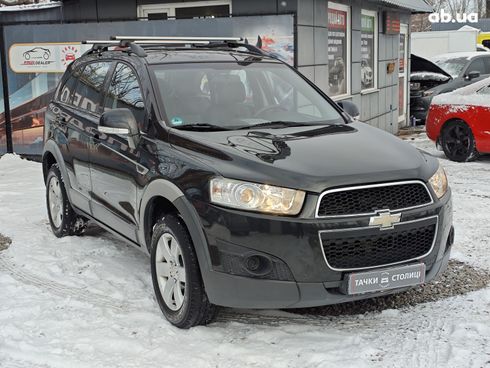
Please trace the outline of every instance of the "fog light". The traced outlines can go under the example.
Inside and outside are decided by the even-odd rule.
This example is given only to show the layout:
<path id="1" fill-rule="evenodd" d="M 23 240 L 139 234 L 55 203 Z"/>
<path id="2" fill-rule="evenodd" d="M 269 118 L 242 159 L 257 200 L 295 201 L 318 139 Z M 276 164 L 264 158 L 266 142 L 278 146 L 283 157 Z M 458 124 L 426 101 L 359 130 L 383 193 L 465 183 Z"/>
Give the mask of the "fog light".
<path id="1" fill-rule="evenodd" d="M 268 274 L 272 271 L 272 264 L 271 260 L 264 256 L 255 254 L 249 256 L 245 259 L 244 264 L 246 271 L 255 276 L 264 276 Z"/>

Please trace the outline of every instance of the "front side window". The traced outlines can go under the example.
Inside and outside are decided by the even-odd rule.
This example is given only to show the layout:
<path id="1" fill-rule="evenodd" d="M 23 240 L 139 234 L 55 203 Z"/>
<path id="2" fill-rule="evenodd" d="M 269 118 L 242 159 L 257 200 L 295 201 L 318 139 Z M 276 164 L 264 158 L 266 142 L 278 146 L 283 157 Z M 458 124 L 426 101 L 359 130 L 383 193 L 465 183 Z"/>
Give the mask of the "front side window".
<path id="1" fill-rule="evenodd" d="M 329 3 L 328 8 L 328 65 L 329 87 L 329 96 L 335 96 L 346 95 L 350 93 L 349 89 L 350 71 L 350 51 L 349 43 L 350 31 L 349 27 L 350 23 L 350 8 L 346 6 L 334 3 Z"/>
<path id="2" fill-rule="evenodd" d="M 153 69 L 160 92 L 168 124 L 174 127 L 196 124 L 205 124 L 230 129 L 242 129 L 272 123 L 278 123 L 304 125 L 344 123 L 343 119 L 336 109 L 321 95 L 295 72 L 283 64 L 262 62 L 238 64 L 231 63 L 202 63 L 172 64 L 157 66 Z"/>
<path id="3" fill-rule="evenodd" d="M 362 10 L 361 21 L 361 84 L 362 90 L 367 90 L 377 88 L 377 39 L 378 35 L 377 24 L 377 12 Z"/>
<path id="4" fill-rule="evenodd" d="M 120 62 L 116 67 L 114 72 L 112 78 L 105 101 L 104 106 L 105 110 L 111 109 L 124 108 L 130 109 L 133 113 L 141 129 L 143 128 L 145 117 L 145 109 L 141 90 L 137 76 L 131 67 Z"/>
<path id="5" fill-rule="evenodd" d="M 94 113 L 98 112 L 98 108 L 100 107 L 100 100 L 105 79 L 110 67 L 110 62 L 95 62 L 86 65 L 81 74 L 73 98 L 73 105 Z"/>

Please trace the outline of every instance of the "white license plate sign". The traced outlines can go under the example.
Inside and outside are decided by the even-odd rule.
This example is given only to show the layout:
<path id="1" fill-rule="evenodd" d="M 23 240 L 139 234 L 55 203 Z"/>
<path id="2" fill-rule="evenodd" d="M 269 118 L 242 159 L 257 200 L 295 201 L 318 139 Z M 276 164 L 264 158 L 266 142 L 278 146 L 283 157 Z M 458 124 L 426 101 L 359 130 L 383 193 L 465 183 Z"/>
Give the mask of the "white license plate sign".
<path id="1" fill-rule="evenodd" d="M 347 275 L 347 279 L 348 285 L 347 290 L 350 295 L 366 293 L 418 285 L 424 283 L 425 279 L 425 272 L 426 268 L 424 262 L 410 265 L 396 267 L 357 273 L 352 273 Z"/>

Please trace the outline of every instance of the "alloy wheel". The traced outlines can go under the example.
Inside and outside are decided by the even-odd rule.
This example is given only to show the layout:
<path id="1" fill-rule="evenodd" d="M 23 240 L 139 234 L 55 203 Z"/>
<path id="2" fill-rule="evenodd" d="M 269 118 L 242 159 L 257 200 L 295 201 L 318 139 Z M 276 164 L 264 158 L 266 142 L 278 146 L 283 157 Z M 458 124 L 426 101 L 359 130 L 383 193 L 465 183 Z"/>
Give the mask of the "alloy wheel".
<path id="1" fill-rule="evenodd" d="M 471 152 L 471 138 L 468 126 L 463 125 L 459 124 L 453 126 L 448 129 L 445 135 L 443 144 L 444 143 L 446 150 L 450 153 L 452 157 L 457 158 L 464 158 L 469 156 Z"/>
<path id="2" fill-rule="evenodd" d="M 63 197 L 61 189 L 60 183 L 57 177 L 52 177 L 49 183 L 48 200 L 50 212 L 51 219 L 55 227 L 58 228 L 61 226 L 63 219 Z"/>
<path id="3" fill-rule="evenodd" d="M 171 233 L 163 233 L 157 244 L 155 263 L 158 284 L 164 301 L 168 308 L 173 311 L 177 311 L 182 307 L 185 298 L 186 278 L 186 272 L 180 245 L 176 238 Z"/>

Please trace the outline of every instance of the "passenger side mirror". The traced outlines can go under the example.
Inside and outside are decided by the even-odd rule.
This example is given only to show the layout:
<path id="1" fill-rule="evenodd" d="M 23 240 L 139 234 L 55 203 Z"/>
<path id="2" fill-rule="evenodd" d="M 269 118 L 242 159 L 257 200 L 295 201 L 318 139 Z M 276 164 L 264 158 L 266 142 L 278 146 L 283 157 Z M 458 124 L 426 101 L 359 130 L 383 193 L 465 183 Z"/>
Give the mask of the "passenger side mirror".
<path id="1" fill-rule="evenodd" d="M 479 77 L 480 77 L 480 72 L 478 71 L 471 71 L 466 75 L 465 79 L 469 81 L 470 81 Z"/>
<path id="2" fill-rule="evenodd" d="M 338 104 L 343 110 L 353 118 L 358 120 L 360 116 L 360 112 L 357 106 L 357 105 L 350 101 L 346 100 L 342 101 L 339 101 Z"/>
<path id="3" fill-rule="evenodd" d="M 139 136 L 140 134 L 137 122 L 131 110 L 124 108 L 120 108 L 118 109 L 113 109 L 103 113 L 100 119 L 98 130 L 102 133 L 116 135 L 127 136 L 130 149 L 135 149 L 139 142 Z"/>

